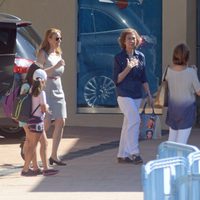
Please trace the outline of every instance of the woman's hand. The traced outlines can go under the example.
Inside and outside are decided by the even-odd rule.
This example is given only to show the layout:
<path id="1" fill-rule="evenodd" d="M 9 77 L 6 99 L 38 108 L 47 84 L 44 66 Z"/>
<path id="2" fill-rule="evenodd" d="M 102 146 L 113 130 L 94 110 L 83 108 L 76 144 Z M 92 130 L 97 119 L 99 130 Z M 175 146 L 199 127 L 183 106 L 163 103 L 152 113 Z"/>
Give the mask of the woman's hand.
<path id="1" fill-rule="evenodd" d="M 58 68 L 62 66 L 65 66 L 65 62 L 62 58 L 55 66 L 55 68 Z"/>
<path id="2" fill-rule="evenodd" d="M 137 60 L 139 59 L 134 58 L 128 59 L 127 57 L 127 67 L 131 69 L 137 66 L 138 66 L 139 61 Z"/>
<path id="3" fill-rule="evenodd" d="M 49 105 L 48 104 L 45 104 L 41 105 L 41 110 L 43 113 L 47 113 L 52 114 L 52 112 L 49 108 Z"/>

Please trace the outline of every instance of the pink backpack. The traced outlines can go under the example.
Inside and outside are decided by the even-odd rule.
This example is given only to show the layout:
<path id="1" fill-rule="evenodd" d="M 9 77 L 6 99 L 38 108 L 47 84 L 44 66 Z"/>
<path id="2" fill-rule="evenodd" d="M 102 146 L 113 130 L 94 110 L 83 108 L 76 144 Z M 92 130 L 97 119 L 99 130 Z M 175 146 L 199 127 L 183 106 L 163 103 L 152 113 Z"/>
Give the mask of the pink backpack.
<path id="1" fill-rule="evenodd" d="M 13 86 L 7 95 L 5 95 L 2 103 L 3 104 L 3 108 L 5 116 L 10 117 L 11 117 L 12 110 L 13 104 L 17 96 L 19 95 L 20 91 L 20 86 L 15 84 L 13 84 Z"/>

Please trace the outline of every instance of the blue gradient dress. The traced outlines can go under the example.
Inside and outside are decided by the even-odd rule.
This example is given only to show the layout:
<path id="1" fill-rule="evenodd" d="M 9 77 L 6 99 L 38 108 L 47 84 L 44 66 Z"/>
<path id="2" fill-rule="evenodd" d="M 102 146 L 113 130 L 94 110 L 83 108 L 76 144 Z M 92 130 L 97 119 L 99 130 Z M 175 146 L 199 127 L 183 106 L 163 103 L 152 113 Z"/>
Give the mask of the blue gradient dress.
<path id="1" fill-rule="evenodd" d="M 191 128 L 193 125 L 195 121 L 196 115 L 196 92 L 200 91 L 200 84 L 197 76 L 197 72 L 192 68 L 188 67 L 185 69 L 180 71 L 176 71 L 170 68 L 168 68 L 168 73 L 167 71 L 166 79 L 168 82 L 169 91 L 168 102 L 168 109 L 167 113 L 166 124 L 173 129 L 176 130 Z"/>

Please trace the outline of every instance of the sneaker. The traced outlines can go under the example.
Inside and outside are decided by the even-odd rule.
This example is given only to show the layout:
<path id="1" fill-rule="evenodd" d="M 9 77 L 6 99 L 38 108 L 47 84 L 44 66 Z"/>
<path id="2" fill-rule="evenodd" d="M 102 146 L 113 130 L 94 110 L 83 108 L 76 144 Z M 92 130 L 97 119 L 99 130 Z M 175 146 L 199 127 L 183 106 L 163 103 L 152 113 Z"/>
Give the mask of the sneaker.
<path id="1" fill-rule="evenodd" d="M 141 155 L 132 155 L 132 158 L 133 164 L 137 164 L 135 165 L 143 163 L 143 161 L 141 157 L 139 156 Z"/>
<path id="2" fill-rule="evenodd" d="M 43 176 L 49 176 L 57 174 L 59 171 L 60 170 L 50 169 L 46 169 L 48 170 L 43 170 Z"/>
<path id="3" fill-rule="evenodd" d="M 132 161 L 129 157 L 119 157 L 117 159 L 119 164 L 120 163 L 133 163 L 133 159 Z"/>
<path id="4" fill-rule="evenodd" d="M 39 167 L 37 170 L 33 170 L 36 175 L 42 175 L 43 173 L 43 172 Z"/>
<path id="5" fill-rule="evenodd" d="M 29 169 L 27 172 L 23 171 L 21 172 L 21 176 L 31 177 L 32 176 L 37 176 L 35 172 L 33 170 Z"/>

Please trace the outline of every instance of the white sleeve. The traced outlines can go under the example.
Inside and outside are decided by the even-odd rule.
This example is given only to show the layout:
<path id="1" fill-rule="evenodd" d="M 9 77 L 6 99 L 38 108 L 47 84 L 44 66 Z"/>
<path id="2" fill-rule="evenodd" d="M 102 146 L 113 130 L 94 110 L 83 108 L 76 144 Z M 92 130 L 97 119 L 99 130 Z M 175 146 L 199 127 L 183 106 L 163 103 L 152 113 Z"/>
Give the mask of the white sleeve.
<path id="1" fill-rule="evenodd" d="M 40 105 L 42 105 L 47 104 L 46 99 L 46 95 L 45 91 L 42 91 L 39 96 L 40 98 Z"/>

